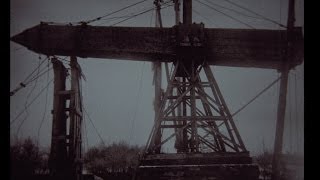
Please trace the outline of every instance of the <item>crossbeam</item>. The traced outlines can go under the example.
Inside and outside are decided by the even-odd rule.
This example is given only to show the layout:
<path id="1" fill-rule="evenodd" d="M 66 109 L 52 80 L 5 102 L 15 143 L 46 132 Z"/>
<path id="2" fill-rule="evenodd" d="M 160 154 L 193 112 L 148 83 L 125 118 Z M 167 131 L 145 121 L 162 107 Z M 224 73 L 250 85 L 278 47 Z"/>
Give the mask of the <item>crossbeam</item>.
<path id="1" fill-rule="evenodd" d="M 82 25 L 77 26 L 55 25 L 41 23 L 41 24 L 26 30 L 19 34 L 11 38 L 11 40 L 24 46 L 37 53 L 48 55 L 76 56 L 84 58 L 102 58 L 124 60 L 172 62 L 176 60 L 179 56 L 177 52 L 177 42 L 180 34 L 191 28 L 187 25 L 177 25 L 170 28 L 128 27 L 109 27 Z M 282 55 L 286 47 L 287 39 L 286 30 L 264 30 L 242 29 L 226 29 L 204 28 L 204 55 L 209 65 L 240 67 L 250 67 L 272 69 L 279 69 L 283 62 Z M 303 51 L 303 40 L 301 28 L 295 28 L 293 34 L 293 52 L 295 52 L 289 62 L 290 69 L 302 63 Z"/>

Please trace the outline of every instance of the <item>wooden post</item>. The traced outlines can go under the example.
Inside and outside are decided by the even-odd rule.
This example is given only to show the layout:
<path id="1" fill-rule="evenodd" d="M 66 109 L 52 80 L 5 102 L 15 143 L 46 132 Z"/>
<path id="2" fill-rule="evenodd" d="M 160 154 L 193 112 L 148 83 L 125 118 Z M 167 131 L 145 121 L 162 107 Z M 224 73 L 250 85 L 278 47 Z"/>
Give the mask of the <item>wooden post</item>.
<path id="1" fill-rule="evenodd" d="M 155 19 L 156 17 L 155 26 L 158 27 L 162 27 L 161 10 L 160 12 L 161 8 L 159 0 L 155 0 L 156 11 L 156 15 Z"/>
<path id="2" fill-rule="evenodd" d="M 272 162 L 273 180 L 278 180 L 280 175 L 280 164 L 282 152 L 283 141 L 284 123 L 285 118 L 286 102 L 288 74 L 289 72 L 287 65 L 284 65 L 284 66 L 281 71 L 280 90 L 278 106 L 277 118 L 276 129 L 274 145 L 273 161 Z"/>
<path id="3" fill-rule="evenodd" d="M 66 89 L 66 84 L 65 86 L 66 81 L 67 71 L 62 62 L 57 60 L 56 58 L 52 58 L 53 69 L 54 73 L 54 89 L 53 110 L 52 129 L 51 146 L 49 162 L 50 174 L 58 179 L 66 176 L 68 172 L 67 154 L 66 139 L 66 123 L 67 117 L 65 113 L 66 105 L 67 94 L 64 93 Z"/>
<path id="4" fill-rule="evenodd" d="M 196 81 L 196 77 L 195 73 L 196 73 L 195 67 L 194 60 L 192 60 L 192 66 L 191 79 L 192 89 L 190 90 L 191 114 L 192 119 L 191 128 L 191 152 L 198 152 L 199 150 L 199 145 L 197 127 L 197 123 L 195 119 L 196 117 L 196 104 L 195 93 Z"/>
<path id="5" fill-rule="evenodd" d="M 291 36 L 294 26 L 295 17 L 294 19 L 295 12 L 294 10 L 295 2 L 294 0 L 290 0 L 289 2 L 287 30 L 287 36 L 288 46 L 286 52 L 284 56 L 284 60 L 283 65 L 280 69 L 281 74 L 280 85 L 280 90 L 278 106 L 277 118 L 276 129 L 274 147 L 273 157 L 272 164 L 272 179 L 275 180 L 279 180 L 280 178 L 280 167 L 282 151 L 283 143 L 284 123 L 285 119 L 286 103 L 287 90 L 288 80 L 289 70 L 290 72 L 288 60 L 289 61 L 290 60 L 292 51 L 291 48 Z"/>
<path id="6" fill-rule="evenodd" d="M 155 116 L 155 122 L 153 123 L 156 123 L 157 119 L 157 117 L 159 117 L 158 113 L 161 105 L 161 85 L 162 77 L 161 79 L 162 74 L 161 70 L 161 62 L 159 61 L 154 63 L 154 68 L 155 74 L 154 72 L 155 84 L 155 100 L 154 104 Z M 160 128 L 157 132 L 157 134 L 155 140 L 155 144 L 157 145 L 161 143 L 161 132 Z M 157 152 L 155 153 L 160 153 L 161 147 L 160 145 L 155 151 Z"/>
<path id="7" fill-rule="evenodd" d="M 184 130 L 183 128 L 182 135 L 183 138 L 182 138 L 184 149 L 187 150 L 188 148 L 188 133 L 186 127 Z M 182 114 L 184 117 L 187 116 L 187 103 L 185 98 L 182 103 Z M 187 84 L 187 78 L 183 77 L 180 79 L 182 79 L 182 83 L 184 84 L 182 87 L 183 91 L 180 93 L 184 93 L 187 89 L 186 82 Z M 182 123 L 183 126 L 186 126 L 187 125 L 187 121 L 185 119 Z"/>
<path id="8" fill-rule="evenodd" d="M 174 1 L 175 5 L 174 7 L 175 13 L 175 24 L 178 25 L 179 25 L 180 21 L 180 0 L 176 0 Z"/>
<path id="9" fill-rule="evenodd" d="M 221 103 L 223 109 L 220 108 L 221 114 L 225 114 L 229 121 L 225 121 L 225 124 L 228 132 L 229 132 L 232 142 L 236 143 L 236 142 L 235 138 L 237 139 L 240 145 L 241 149 L 242 152 L 246 151 L 246 148 L 242 140 L 239 132 L 235 124 L 231 114 L 223 97 L 216 80 L 215 79 L 209 65 L 205 63 L 204 70 L 210 84 L 212 92 L 219 104 Z M 234 146 L 237 152 L 239 150 L 237 146 Z M 235 134 L 235 137 L 234 136 L 233 133 Z M 230 125 L 229 123 L 230 121 Z"/>
<path id="10" fill-rule="evenodd" d="M 153 63 L 154 71 L 155 71 L 154 75 L 155 93 L 154 112 L 155 110 L 155 122 L 153 123 L 156 123 L 158 115 L 159 110 L 161 105 L 161 90 L 162 74 L 161 61 L 158 61 Z M 157 0 L 155 1 L 156 11 L 156 21 L 155 26 L 161 28 L 162 28 L 161 11 L 160 13 L 161 8 L 160 5 L 159 0 Z M 155 145 L 157 145 L 161 143 L 161 131 L 160 129 L 156 132 Z M 160 153 L 161 149 L 161 146 L 158 146 L 155 151 L 156 153 Z"/>
<path id="11" fill-rule="evenodd" d="M 192 0 L 183 0 L 183 24 L 192 24 Z"/>
<path id="12" fill-rule="evenodd" d="M 79 84 L 81 74 L 81 70 L 79 64 L 77 63 L 77 59 L 75 56 L 71 56 L 70 60 L 71 74 L 71 89 L 70 108 L 69 106 L 70 112 L 70 134 L 69 144 L 70 142 L 69 151 L 69 156 L 70 160 L 72 163 L 72 179 L 76 180 L 80 180 L 81 179 L 82 171 L 82 138 L 81 134 L 82 126 L 82 98 L 80 92 L 80 82 Z"/>
<path id="13" fill-rule="evenodd" d="M 176 150 L 180 152 L 185 152 L 187 148 L 187 133 L 186 129 L 183 130 L 183 131 L 177 134 L 176 139 L 176 143 L 179 144 L 179 149 Z M 175 13 L 175 25 L 179 25 L 180 23 L 180 0 L 176 0 L 174 1 L 175 5 L 174 7 Z M 177 116 L 181 116 L 183 112 L 183 104 L 185 104 L 185 100 L 183 100 L 183 102 L 178 105 L 177 112 Z M 180 122 L 173 121 L 177 123 L 174 124 L 178 124 L 183 126 L 187 124 L 186 123 L 185 121 L 178 121 Z M 184 89 L 183 87 L 181 92 L 181 89 L 177 88 L 177 94 L 178 96 L 183 93 L 183 89 Z M 177 76 L 176 81 L 180 83 L 183 81 L 183 77 L 178 77 Z M 184 140 L 185 138 L 186 140 Z"/>

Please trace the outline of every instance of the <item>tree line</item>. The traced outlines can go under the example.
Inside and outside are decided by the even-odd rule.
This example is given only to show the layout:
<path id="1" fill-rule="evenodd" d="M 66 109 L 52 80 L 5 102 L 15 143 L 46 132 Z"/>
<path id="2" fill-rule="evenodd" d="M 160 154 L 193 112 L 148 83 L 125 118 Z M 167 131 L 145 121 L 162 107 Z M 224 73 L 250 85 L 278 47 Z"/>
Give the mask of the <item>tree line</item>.
<path id="1" fill-rule="evenodd" d="M 84 170 L 90 173 L 98 176 L 105 179 L 112 177 L 117 177 L 121 176 L 121 179 L 129 179 L 133 175 L 134 170 L 138 163 L 139 154 L 143 147 L 135 145 L 130 145 L 122 141 L 123 142 L 114 143 L 107 145 L 101 144 L 95 147 L 91 147 L 83 156 L 83 166 Z M 50 148 L 40 149 L 35 141 L 30 138 L 22 140 L 16 140 L 13 142 L 11 142 L 10 149 L 10 175 L 12 180 L 28 179 L 37 175 L 45 175 L 49 173 L 49 165 L 48 167 Z"/>
<path id="2" fill-rule="evenodd" d="M 142 146 L 130 145 L 123 141 L 106 145 L 102 144 L 91 148 L 87 150 L 83 157 L 83 166 L 84 170 L 91 174 L 98 176 L 104 179 L 130 179 L 134 172 L 135 168 L 138 164 L 139 156 L 143 148 Z M 16 140 L 10 143 L 10 170 L 11 180 L 34 179 L 34 175 L 46 175 L 49 173 L 49 169 L 48 165 L 49 159 L 50 148 L 39 148 L 36 142 L 30 138 L 22 140 Z M 259 166 L 262 179 L 270 179 L 272 171 L 272 152 L 265 150 L 253 159 Z M 284 180 L 289 179 L 301 179 L 301 175 L 297 176 L 297 172 L 289 172 L 287 164 L 283 161 L 280 166 L 283 177 Z M 297 158 L 293 155 L 287 157 L 288 160 Z M 289 171 L 298 171 L 293 169 Z"/>

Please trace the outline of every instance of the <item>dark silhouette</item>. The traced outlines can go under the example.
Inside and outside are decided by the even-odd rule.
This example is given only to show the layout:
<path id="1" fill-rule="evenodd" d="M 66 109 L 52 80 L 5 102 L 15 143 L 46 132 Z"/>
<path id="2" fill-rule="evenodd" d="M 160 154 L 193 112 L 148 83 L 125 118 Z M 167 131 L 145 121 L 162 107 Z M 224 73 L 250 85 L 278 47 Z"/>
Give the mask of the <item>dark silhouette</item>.
<path id="1" fill-rule="evenodd" d="M 139 152 L 141 152 L 142 147 L 136 146 L 131 146 L 124 142 L 120 142 L 118 143 L 114 143 L 110 145 L 101 145 L 97 147 L 94 147 L 88 150 L 84 157 L 84 167 L 88 172 L 103 178 L 106 179 L 130 179 L 136 166 L 138 162 Z"/>
<path id="2" fill-rule="evenodd" d="M 30 137 L 24 140 L 17 140 L 11 144 L 10 149 L 10 170 L 11 180 L 16 180 L 33 178 L 36 175 L 44 174 L 48 174 L 48 152 L 39 149 L 39 148 L 33 140 Z"/>

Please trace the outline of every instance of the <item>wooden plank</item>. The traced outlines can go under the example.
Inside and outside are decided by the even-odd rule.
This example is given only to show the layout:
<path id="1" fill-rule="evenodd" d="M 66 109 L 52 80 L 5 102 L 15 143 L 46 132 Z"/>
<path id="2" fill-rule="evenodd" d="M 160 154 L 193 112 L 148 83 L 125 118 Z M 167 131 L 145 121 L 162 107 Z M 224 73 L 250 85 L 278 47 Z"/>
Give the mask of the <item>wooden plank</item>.
<path id="1" fill-rule="evenodd" d="M 176 96 L 172 95 L 174 96 L 169 96 L 166 98 L 171 99 L 176 99 L 180 96 Z M 190 99 L 190 96 L 185 96 L 184 95 L 183 100 L 188 99 Z M 200 96 L 195 96 L 196 99 L 200 99 Z"/>
<path id="2" fill-rule="evenodd" d="M 217 121 L 226 120 L 226 118 L 222 116 L 198 116 L 194 117 L 182 116 L 177 116 L 173 117 L 164 117 L 163 120 L 168 121 L 190 121 L 194 119 L 196 121 Z"/>
<path id="3" fill-rule="evenodd" d="M 67 174 L 69 169 L 68 165 L 64 163 L 67 161 L 67 148 L 65 143 L 66 141 L 66 135 L 67 131 L 66 126 L 67 122 L 66 119 L 67 117 L 65 113 L 66 105 L 66 99 L 62 96 L 53 96 L 53 104 L 52 129 L 50 157 L 52 163 L 50 167 L 55 173 L 52 175 L 57 175 L 57 176 L 61 175 L 63 176 Z M 66 81 L 67 71 L 62 62 L 52 57 L 52 62 L 54 74 L 54 94 L 57 94 L 62 91 L 66 91 Z"/>
<path id="4" fill-rule="evenodd" d="M 160 60 L 163 62 L 172 62 L 177 57 L 176 41 L 178 34 L 177 26 L 170 28 L 130 27 L 112 27 L 90 26 L 67 26 L 42 24 L 28 29 L 10 39 L 38 53 L 49 55 L 76 56 L 81 57 L 103 58 L 125 60 L 150 61 L 152 62 Z M 285 49 L 286 45 L 286 30 L 259 30 L 237 29 L 220 29 L 204 28 L 205 39 L 205 44 L 204 53 L 209 64 L 212 65 L 242 67 L 273 68 L 278 69 L 283 60 L 282 53 Z M 303 56 L 303 40 L 301 28 L 296 28 L 293 33 L 294 45 L 293 49 L 295 53 L 289 62 L 291 67 L 301 64 Z"/>

